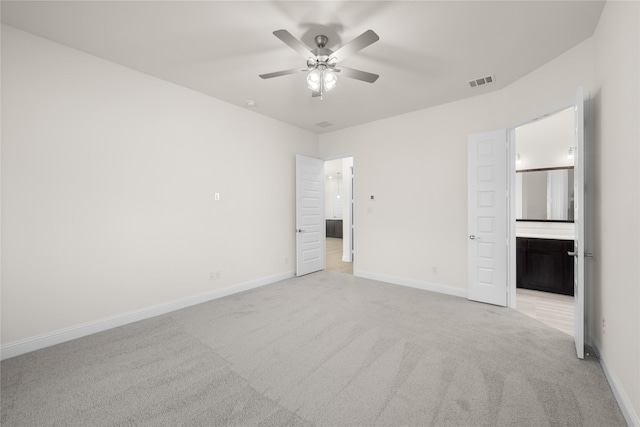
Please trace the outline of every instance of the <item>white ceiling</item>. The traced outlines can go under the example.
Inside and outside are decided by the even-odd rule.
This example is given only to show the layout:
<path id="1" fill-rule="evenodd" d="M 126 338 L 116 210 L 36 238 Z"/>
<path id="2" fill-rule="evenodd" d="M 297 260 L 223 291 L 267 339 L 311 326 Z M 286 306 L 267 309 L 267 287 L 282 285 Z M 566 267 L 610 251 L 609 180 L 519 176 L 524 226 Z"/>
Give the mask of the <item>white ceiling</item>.
<path id="1" fill-rule="evenodd" d="M 264 1 L 3 1 L 1 5 L 2 22 L 151 75 L 317 133 L 327 132 L 473 96 L 502 88 L 593 35 L 604 3 L 600 1 L 305 1 L 284 2 Z M 257 75 L 306 65 L 301 57 L 271 33 L 284 28 L 312 48 L 314 35 L 323 34 L 330 38 L 327 47 L 334 50 L 370 28 L 378 33 L 380 40 L 345 60 L 343 65 L 381 75 L 374 84 L 339 77 L 338 86 L 321 100 L 312 96 L 306 85 L 304 72 L 263 81 Z M 471 89 L 467 81 L 491 74 L 495 76 L 495 83 Z M 245 104 L 250 98 L 257 104 L 252 108 Z M 318 127 L 319 122 L 330 122 L 332 126 Z"/>
<path id="2" fill-rule="evenodd" d="M 574 166 L 574 159 L 568 157 L 570 147 L 574 147 L 575 111 L 572 107 L 516 128 L 516 153 L 520 154 L 520 162 L 516 164 L 516 168 L 520 170 Z"/>

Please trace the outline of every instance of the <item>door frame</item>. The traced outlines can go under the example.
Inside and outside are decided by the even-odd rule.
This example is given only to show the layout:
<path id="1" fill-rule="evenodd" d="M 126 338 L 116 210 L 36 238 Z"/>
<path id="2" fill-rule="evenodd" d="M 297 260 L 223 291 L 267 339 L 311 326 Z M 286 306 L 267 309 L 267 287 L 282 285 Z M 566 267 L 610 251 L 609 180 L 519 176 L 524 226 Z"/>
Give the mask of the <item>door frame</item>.
<path id="1" fill-rule="evenodd" d="M 590 345 L 589 338 L 589 281 L 587 275 L 586 257 L 591 255 L 590 251 L 592 243 L 589 231 L 590 223 L 591 202 L 587 190 L 588 186 L 587 182 L 590 174 L 588 147 L 589 125 L 589 92 L 580 87 L 573 98 L 546 110 L 528 120 L 519 122 L 509 127 L 508 151 L 509 163 L 513 165 L 514 173 L 510 173 L 509 184 L 510 210 L 515 210 L 515 128 L 531 122 L 570 108 L 577 112 L 581 119 L 582 129 L 575 128 L 574 140 L 577 144 L 577 160 L 581 171 L 578 186 L 581 195 L 576 196 L 581 213 L 576 212 L 576 216 L 579 220 L 574 241 L 574 269 L 577 274 L 574 279 L 574 289 L 576 289 L 574 304 L 576 308 L 574 315 L 574 339 L 578 358 L 583 360 L 585 345 Z M 514 243 L 509 250 L 509 264 L 512 269 L 508 279 L 509 298 L 508 307 L 516 308 L 515 253 L 515 228 L 516 224 L 515 216 L 510 220 L 509 227 L 514 232 L 510 234 L 510 244 Z"/>
<path id="2" fill-rule="evenodd" d="M 509 196 L 508 221 L 509 248 L 508 249 L 507 284 L 508 290 L 507 307 L 516 309 L 516 242 L 515 193 L 516 185 L 515 158 L 516 154 L 515 141 L 515 131 L 518 127 L 543 119 L 559 112 L 575 106 L 577 100 L 573 97 L 533 115 L 514 123 L 507 127 L 508 185 Z M 587 323 L 587 314 L 585 310 L 585 323 Z M 582 207 L 586 212 L 586 206 Z"/>
<path id="3" fill-rule="evenodd" d="M 353 174 L 351 190 L 351 202 L 349 205 L 350 212 L 346 216 L 343 211 L 343 222 L 347 216 L 348 218 L 351 239 L 350 243 L 351 245 L 351 260 L 353 267 L 353 275 L 356 276 L 356 256 L 357 251 L 356 238 L 356 234 L 357 230 L 355 225 L 356 221 L 356 188 L 355 184 L 356 180 L 356 154 L 344 153 L 346 154 L 332 155 L 319 158 L 324 161 L 324 162 L 349 158 L 353 159 L 352 166 L 353 170 Z"/>

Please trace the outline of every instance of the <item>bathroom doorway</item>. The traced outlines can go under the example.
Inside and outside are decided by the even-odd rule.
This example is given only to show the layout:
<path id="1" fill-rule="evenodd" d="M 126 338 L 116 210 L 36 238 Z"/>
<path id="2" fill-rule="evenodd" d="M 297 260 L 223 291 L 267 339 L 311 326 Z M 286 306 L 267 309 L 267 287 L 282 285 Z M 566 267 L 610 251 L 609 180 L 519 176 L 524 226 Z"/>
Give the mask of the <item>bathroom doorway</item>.
<path id="1" fill-rule="evenodd" d="M 326 270 L 333 271 L 353 275 L 354 255 L 354 207 L 353 190 L 354 186 L 353 157 L 346 157 L 325 161 L 325 204 L 326 238 Z"/>
<path id="2" fill-rule="evenodd" d="M 573 253 L 575 232 L 574 219 L 574 164 L 575 142 L 574 106 L 571 106 L 515 128 L 515 175 L 516 285 L 516 309 L 522 313 L 572 336 L 574 332 L 574 264 Z"/>

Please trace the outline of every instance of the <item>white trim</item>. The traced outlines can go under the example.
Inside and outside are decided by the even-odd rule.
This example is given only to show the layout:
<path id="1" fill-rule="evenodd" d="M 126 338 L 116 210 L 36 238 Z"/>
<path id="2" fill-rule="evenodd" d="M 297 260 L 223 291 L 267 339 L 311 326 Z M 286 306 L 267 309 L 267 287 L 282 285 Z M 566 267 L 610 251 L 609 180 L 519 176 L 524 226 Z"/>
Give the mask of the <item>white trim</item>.
<path id="1" fill-rule="evenodd" d="M 354 270 L 354 276 L 388 283 L 398 285 L 410 287 L 433 292 L 459 297 L 464 298 L 468 298 L 468 292 L 467 290 L 429 282 L 406 278 L 386 275 L 358 270 Z"/>
<path id="2" fill-rule="evenodd" d="M 634 410 L 629 398 L 620 383 L 618 378 L 615 373 L 610 367 L 606 359 L 601 350 L 601 345 L 597 338 L 590 336 L 590 342 L 600 360 L 600 364 L 623 415 L 628 425 L 634 427 L 640 427 L 640 418 Z"/>
<path id="3" fill-rule="evenodd" d="M 508 213 L 507 218 L 507 264 L 507 307 L 515 309 L 517 305 L 517 296 L 516 283 L 517 279 L 516 262 L 516 209 L 515 205 L 516 193 L 516 172 L 515 157 L 516 151 L 515 142 L 515 127 L 507 129 L 507 184 L 508 204 L 507 209 Z"/>
<path id="4" fill-rule="evenodd" d="M 234 294 L 284 280 L 295 276 L 295 272 L 291 271 L 238 284 L 225 288 L 216 290 L 145 308 L 99 320 L 51 332 L 6 344 L 0 348 L 0 360 L 6 359 L 37 350 L 128 324 L 192 306 Z"/>

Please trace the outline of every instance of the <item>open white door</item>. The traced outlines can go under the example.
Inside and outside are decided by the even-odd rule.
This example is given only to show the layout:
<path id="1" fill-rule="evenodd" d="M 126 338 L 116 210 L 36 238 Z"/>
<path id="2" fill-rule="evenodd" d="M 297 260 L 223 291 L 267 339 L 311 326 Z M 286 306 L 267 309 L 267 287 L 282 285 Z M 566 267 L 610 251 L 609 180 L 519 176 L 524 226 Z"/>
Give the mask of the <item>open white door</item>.
<path id="1" fill-rule="evenodd" d="M 325 269 L 325 236 L 326 230 L 324 216 L 324 161 L 318 159 L 297 155 L 296 160 L 296 275 L 299 276 Z"/>
<path id="2" fill-rule="evenodd" d="M 576 96 L 575 113 L 575 141 L 574 164 L 574 224 L 575 228 L 574 251 L 568 255 L 574 255 L 574 337 L 577 355 L 579 359 L 584 359 L 584 321 L 585 311 L 584 307 L 585 297 L 584 293 L 585 275 L 585 193 L 584 189 L 585 167 L 584 115 L 584 94 L 583 89 L 579 88 Z"/>
<path id="3" fill-rule="evenodd" d="M 507 305 L 507 275 L 508 257 L 507 230 L 508 226 L 507 217 L 507 134 L 505 129 L 493 132 L 470 135 L 468 141 L 468 265 L 469 286 L 468 299 L 503 306 Z"/>

